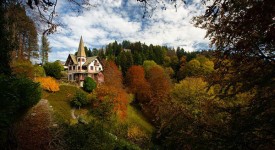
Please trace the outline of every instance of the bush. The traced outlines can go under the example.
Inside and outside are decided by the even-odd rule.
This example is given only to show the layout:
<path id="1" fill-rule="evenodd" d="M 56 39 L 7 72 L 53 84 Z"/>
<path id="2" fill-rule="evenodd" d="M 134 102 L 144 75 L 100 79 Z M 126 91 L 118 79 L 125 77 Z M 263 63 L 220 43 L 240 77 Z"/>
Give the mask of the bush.
<path id="1" fill-rule="evenodd" d="M 4 76 L 0 76 L 0 93 L 1 97 L 0 110 L 0 142 L 1 148 L 6 142 L 8 133 L 8 129 L 13 122 L 24 113 L 22 113 L 32 106 L 34 105 L 40 100 L 41 96 L 41 90 L 38 83 L 36 83 L 31 80 L 27 78 L 17 78 Z"/>
<path id="2" fill-rule="evenodd" d="M 87 96 L 87 94 L 83 92 L 77 91 L 71 102 L 71 106 L 80 108 L 81 107 L 87 105 L 89 102 Z"/>
<path id="3" fill-rule="evenodd" d="M 65 141 L 68 146 L 68 149 L 90 150 L 94 149 L 98 150 L 105 149 L 113 149 L 114 141 L 106 132 L 104 132 L 102 124 L 92 122 L 87 125 L 83 124 L 77 124 L 72 126 L 68 126 L 64 136 Z"/>
<path id="4" fill-rule="evenodd" d="M 74 149 L 85 150 L 94 150 L 92 149 L 99 150 L 113 149 L 118 150 L 139 150 L 139 147 L 130 143 L 125 140 L 121 139 L 119 139 L 114 135 L 109 132 L 109 130 L 103 127 L 103 124 L 95 123 L 96 122 L 91 122 L 88 124 L 78 124 L 71 126 L 67 126 L 66 129 L 64 136 L 65 142 L 68 147 L 67 148 L 67 149 L 71 149 L 76 150 Z"/>
<path id="5" fill-rule="evenodd" d="M 47 76 L 49 76 L 53 77 L 57 79 L 60 79 L 61 77 L 61 71 L 63 70 L 63 66 L 57 61 L 56 61 L 52 63 L 47 62 L 49 63 L 47 63 L 43 66 Z"/>
<path id="6" fill-rule="evenodd" d="M 34 67 L 34 76 L 37 77 L 45 77 L 46 76 L 44 68 L 40 66 L 36 65 Z"/>
<path id="7" fill-rule="evenodd" d="M 50 92 L 55 92 L 59 91 L 59 85 L 55 79 L 51 77 L 37 77 L 35 80 L 35 81 L 40 83 L 42 88 L 42 89 L 46 90 Z"/>
<path id="8" fill-rule="evenodd" d="M 86 92 L 92 92 L 96 87 L 96 82 L 90 77 L 86 77 L 84 81 L 83 88 Z"/>

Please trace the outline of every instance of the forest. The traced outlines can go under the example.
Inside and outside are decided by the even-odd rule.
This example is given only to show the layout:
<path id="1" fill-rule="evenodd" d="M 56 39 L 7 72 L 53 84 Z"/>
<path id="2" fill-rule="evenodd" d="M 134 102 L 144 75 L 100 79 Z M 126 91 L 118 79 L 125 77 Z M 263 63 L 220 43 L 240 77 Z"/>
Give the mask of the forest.
<path id="1" fill-rule="evenodd" d="M 207 30 L 206 38 L 211 39 L 211 49 L 190 52 L 184 49 L 125 40 L 120 43 L 116 41 L 108 44 L 102 49 L 92 49 L 85 47 L 86 56 L 97 56 L 103 65 L 105 80 L 103 84 L 97 84 L 92 78 L 86 77 L 82 88 L 75 83 L 66 81 L 67 75 L 60 61 L 49 62 L 48 58 L 51 51 L 48 34 L 54 34 L 58 25 L 54 24 L 50 18 L 35 19 L 35 14 L 29 14 L 25 7 L 43 7 L 48 8 L 55 7 L 55 3 L 48 1 L 28 0 L 27 4 L 14 0 L 0 2 L 0 60 L 0 93 L 1 97 L 0 112 L 0 146 L 5 149 L 152 149 L 258 149 L 269 150 L 275 148 L 275 134 L 274 129 L 275 123 L 274 80 L 275 71 L 274 52 L 275 38 L 274 8 L 275 4 L 273 0 L 251 1 L 245 1 L 215 0 L 210 2 L 204 14 L 193 18 L 194 26 Z M 49 27 L 42 33 L 40 48 L 38 44 L 38 29 L 37 24 L 45 23 Z M 31 58 L 41 58 L 42 66 L 31 64 Z M 149 0 L 137 0 L 146 9 L 150 9 Z M 66 3 L 74 3 L 78 9 L 82 9 L 79 4 L 86 5 L 73 0 Z"/>

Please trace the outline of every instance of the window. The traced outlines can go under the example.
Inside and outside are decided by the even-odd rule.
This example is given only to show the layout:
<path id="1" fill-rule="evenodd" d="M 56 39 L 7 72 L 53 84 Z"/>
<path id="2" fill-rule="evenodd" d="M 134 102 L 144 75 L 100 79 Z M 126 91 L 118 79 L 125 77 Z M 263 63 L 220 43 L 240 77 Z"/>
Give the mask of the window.
<path id="1" fill-rule="evenodd" d="M 85 60 L 86 59 L 82 58 L 82 62 L 85 62 Z"/>
<path id="2" fill-rule="evenodd" d="M 101 71 L 101 67 L 99 67 L 99 71 Z"/>
<path id="3" fill-rule="evenodd" d="M 90 66 L 90 70 L 93 70 L 93 66 Z"/>
<path id="4" fill-rule="evenodd" d="M 80 70 L 80 66 L 78 66 L 78 70 Z"/>
<path id="5" fill-rule="evenodd" d="M 73 69 L 71 67 L 71 66 L 69 66 L 69 70 Z"/>
<path id="6" fill-rule="evenodd" d="M 80 62 L 80 58 L 78 58 L 78 62 Z"/>
<path id="7" fill-rule="evenodd" d="M 75 66 L 73 66 L 73 70 L 75 70 Z"/>

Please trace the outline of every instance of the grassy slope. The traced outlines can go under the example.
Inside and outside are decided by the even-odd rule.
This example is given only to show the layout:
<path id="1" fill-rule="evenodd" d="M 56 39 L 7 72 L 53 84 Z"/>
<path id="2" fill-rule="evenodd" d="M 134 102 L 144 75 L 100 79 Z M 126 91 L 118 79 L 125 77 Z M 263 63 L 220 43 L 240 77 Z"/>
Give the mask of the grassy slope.
<path id="1" fill-rule="evenodd" d="M 146 120 L 143 116 L 140 111 L 139 111 L 134 107 L 130 105 L 129 105 L 127 109 L 127 122 L 130 124 L 135 124 L 139 126 L 147 132 L 147 133 L 152 134 L 153 130 L 154 132 L 154 127 L 148 122 Z"/>
<path id="2" fill-rule="evenodd" d="M 54 93 L 50 93 L 43 91 L 43 98 L 48 99 L 48 100 L 50 104 L 53 108 L 55 115 L 58 120 L 59 121 L 68 123 L 71 118 L 71 113 L 70 100 L 76 92 L 77 91 L 82 89 L 80 89 L 74 86 L 68 85 L 61 85 L 60 87 L 60 91 Z M 150 134 L 153 132 L 154 128 L 151 124 L 147 122 L 145 118 L 142 115 L 137 109 L 130 105 L 129 104 L 127 111 L 127 119 L 126 119 L 128 124 L 134 124 L 139 126 L 143 129 L 148 133 Z M 77 114 L 79 110 L 76 110 Z"/>
<path id="3" fill-rule="evenodd" d="M 76 92 L 77 91 L 82 89 L 80 89 L 74 86 L 66 85 L 61 85 L 60 87 L 60 91 L 54 93 L 50 93 L 43 91 L 43 98 L 48 99 L 48 100 L 50 104 L 53 108 L 55 115 L 56 119 L 58 119 L 58 121 L 65 122 L 67 122 L 68 123 L 71 118 L 71 112 L 70 101 Z"/>

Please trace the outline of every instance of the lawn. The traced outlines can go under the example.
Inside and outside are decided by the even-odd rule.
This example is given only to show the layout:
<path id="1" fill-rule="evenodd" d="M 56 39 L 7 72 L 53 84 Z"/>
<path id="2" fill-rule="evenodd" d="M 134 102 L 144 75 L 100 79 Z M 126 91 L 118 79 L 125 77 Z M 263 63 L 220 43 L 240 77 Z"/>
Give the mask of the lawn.
<path id="1" fill-rule="evenodd" d="M 68 85 L 60 85 L 60 91 L 54 93 L 50 93 L 45 91 L 43 91 L 43 98 L 48 99 L 49 102 L 52 107 L 55 114 L 56 119 L 59 121 L 68 123 L 71 118 L 71 110 L 70 101 L 76 92 L 77 91 L 82 90 L 78 88 L 79 87 Z"/>

